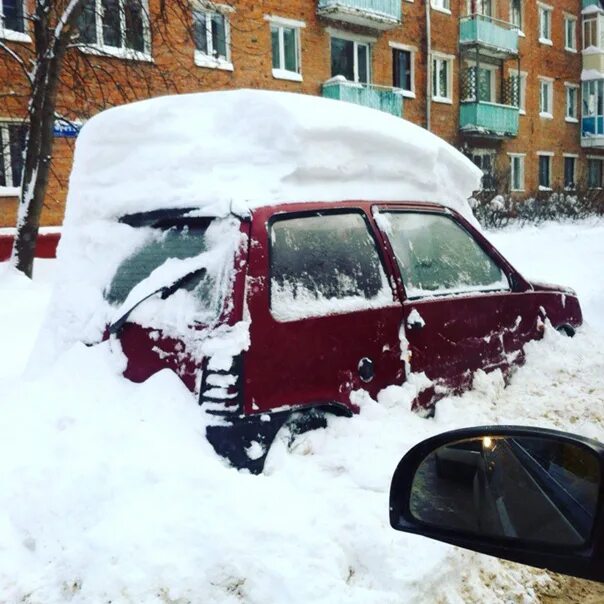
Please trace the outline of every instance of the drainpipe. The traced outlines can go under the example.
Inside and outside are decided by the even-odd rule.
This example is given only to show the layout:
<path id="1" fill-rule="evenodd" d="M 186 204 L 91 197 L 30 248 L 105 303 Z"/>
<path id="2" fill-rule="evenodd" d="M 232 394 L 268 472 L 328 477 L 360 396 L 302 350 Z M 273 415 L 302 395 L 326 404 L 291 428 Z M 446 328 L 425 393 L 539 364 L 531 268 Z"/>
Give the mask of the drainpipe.
<path id="1" fill-rule="evenodd" d="M 432 86 L 432 69 L 431 46 L 431 13 L 430 15 L 431 7 L 430 8 L 431 0 L 425 0 L 426 22 L 426 60 L 427 64 L 426 75 L 427 79 L 426 86 L 426 128 L 429 132 L 431 129 L 431 108 Z"/>

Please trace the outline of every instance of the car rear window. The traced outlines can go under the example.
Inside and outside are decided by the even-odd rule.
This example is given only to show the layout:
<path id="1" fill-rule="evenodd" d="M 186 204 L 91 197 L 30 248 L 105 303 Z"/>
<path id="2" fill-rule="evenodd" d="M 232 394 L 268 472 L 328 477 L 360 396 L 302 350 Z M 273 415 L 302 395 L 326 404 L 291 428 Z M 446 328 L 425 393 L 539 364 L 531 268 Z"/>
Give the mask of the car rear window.
<path id="1" fill-rule="evenodd" d="M 278 220 L 271 226 L 271 308 L 273 315 L 282 320 L 349 312 L 392 304 L 393 299 L 374 240 L 362 215 L 358 213 L 339 213 L 335 214 L 304 216 Z"/>
<path id="2" fill-rule="evenodd" d="M 408 298 L 456 293 L 509 289 L 508 280 L 501 269 L 476 241 L 473 236 L 448 216 L 435 214 L 415 212 L 386 212 L 378 214 L 378 222 L 387 235 L 392 246 L 403 280 Z"/>

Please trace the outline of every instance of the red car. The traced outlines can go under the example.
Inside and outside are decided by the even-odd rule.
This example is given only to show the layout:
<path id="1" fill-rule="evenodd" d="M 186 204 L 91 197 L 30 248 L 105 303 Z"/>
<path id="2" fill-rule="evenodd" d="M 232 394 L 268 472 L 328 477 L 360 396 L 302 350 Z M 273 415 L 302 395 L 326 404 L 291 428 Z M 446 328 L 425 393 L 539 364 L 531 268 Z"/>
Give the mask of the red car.
<path id="1" fill-rule="evenodd" d="M 418 398 L 414 407 L 428 413 L 440 396 L 469 387 L 476 369 L 506 371 L 523 360 L 523 344 L 542 335 L 546 321 L 571 336 L 583 319 L 575 292 L 563 287 L 531 283 L 524 279 L 476 229 L 457 213 L 438 204 L 351 201 L 347 202 L 297 203 L 260 207 L 245 215 L 220 218 L 200 217 L 193 209 L 150 212 L 122 217 L 121 223 L 156 234 L 120 265 L 105 297 L 121 310 L 108 332 L 119 341 L 128 361 L 124 376 L 139 383 L 165 367 L 173 369 L 217 421 L 206 432 L 215 449 L 237 466 L 261 472 L 269 446 L 278 430 L 287 421 L 297 430 L 320 420 L 326 412 L 350 416 L 359 409 L 351 402 L 351 392 L 362 388 L 374 397 L 387 385 L 403 383 L 411 373 L 424 373 L 431 382 Z M 202 312 L 184 318 L 182 333 L 164 333 L 159 322 L 131 320 L 131 312 L 153 297 L 168 300 L 181 289 L 192 291 Z M 133 288 L 171 257 L 189 262 L 179 276 L 133 297 Z M 237 231 L 238 245 L 213 256 L 212 266 L 194 264 L 194 258 L 222 245 L 221 229 L 227 223 Z"/>

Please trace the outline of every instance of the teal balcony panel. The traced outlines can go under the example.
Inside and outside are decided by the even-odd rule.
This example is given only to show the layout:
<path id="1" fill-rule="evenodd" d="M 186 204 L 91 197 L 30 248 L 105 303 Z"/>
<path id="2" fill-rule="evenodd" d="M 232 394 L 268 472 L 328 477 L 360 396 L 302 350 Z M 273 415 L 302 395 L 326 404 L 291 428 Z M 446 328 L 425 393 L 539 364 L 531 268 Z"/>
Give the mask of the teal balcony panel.
<path id="1" fill-rule="evenodd" d="M 403 109 L 403 96 L 391 88 L 365 84 L 358 84 L 346 81 L 326 82 L 322 87 L 322 97 L 344 101 L 389 113 L 398 117 L 402 117 Z"/>
<path id="2" fill-rule="evenodd" d="M 460 45 L 480 45 L 495 50 L 498 54 L 505 55 L 514 55 L 518 54 L 518 30 L 514 28 L 509 24 L 479 15 L 475 15 L 471 17 L 463 18 L 460 22 Z"/>
<path id="3" fill-rule="evenodd" d="M 517 135 L 519 123 L 519 108 L 513 106 L 484 102 L 462 102 L 460 105 L 460 130 L 477 134 L 483 134 L 487 136 L 509 137 Z"/>
<path id="4" fill-rule="evenodd" d="M 354 24 L 382 30 L 390 29 L 400 24 L 402 20 L 401 0 L 318 0 L 317 13 L 322 16 Z"/>

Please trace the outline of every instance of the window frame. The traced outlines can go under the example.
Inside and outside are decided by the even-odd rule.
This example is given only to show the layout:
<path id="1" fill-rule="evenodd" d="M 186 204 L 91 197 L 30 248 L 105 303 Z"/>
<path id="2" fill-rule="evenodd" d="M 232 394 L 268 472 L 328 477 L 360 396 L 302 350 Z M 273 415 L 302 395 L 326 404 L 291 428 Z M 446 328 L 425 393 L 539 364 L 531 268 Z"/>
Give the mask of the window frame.
<path id="1" fill-rule="evenodd" d="M 197 48 L 195 43 L 194 56 L 195 64 L 200 67 L 230 71 L 235 70 L 231 58 L 231 32 L 229 14 L 234 10 L 229 6 L 216 4 L 211 7 L 200 3 L 195 3 L 192 8 L 193 20 L 195 19 L 195 14 L 203 14 L 205 18 L 206 32 L 206 45 L 208 49 L 213 54 L 208 54 Z M 225 57 L 218 55 L 214 55 L 213 38 L 211 28 L 211 20 L 214 15 L 219 15 L 223 18 L 226 53 Z"/>
<path id="2" fill-rule="evenodd" d="M 17 5 L 21 7 L 21 13 L 19 17 L 22 30 L 5 27 L 4 22 L 4 18 L 0 16 L 0 38 L 9 41 L 30 43 L 32 40 L 28 33 L 27 12 L 27 6 L 25 0 L 17 0 L 16 6 Z M 4 5 L 4 0 L 0 0 L 0 15 L 3 15 Z"/>
<path id="3" fill-rule="evenodd" d="M 491 295 L 502 292 L 513 292 L 511 277 L 512 272 L 504 259 L 494 250 L 489 247 L 451 213 L 439 210 L 397 207 L 390 207 L 381 205 L 376 208 L 378 214 L 418 214 L 442 217 L 448 219 L 472 239 L 477 246 L 493 263 L 500 270 L 507 282 L 507 289 L 481 289 L 452 292 L 431 293 L 418 296 L 410 296 L 407 291 L 407 287 L 397 259 L 394 248 L 387 233 L 377 224 L 380 231 L 387 244 L 392 260 L 393 268 L 396 272 L 396 280 L 402 289 L 404 301 L 418 302 L 423 300 L 452 298 L 469 295 L 474 296 Z"/>
<path id="4" fill-rule="evenodd" d="M 510 192 L 525 192 L 525 161 L 526 153 L 515 153 L 511 152 L 507 154 L 510 158 Z M 519 160 L 519 177 L 519 188 L 515 187 L 515 182 L 516 170 L 514 166 L 514 160 Z"/>
<path id="5" fill-rule="evenodd" d="M 538 186 L 539 190 L 544 191 L 551 191 L 553 179 L 552 178 L 552 167 L 553 163 L 552 159 L 555 153 L 551 152 L 548 152 L 543 151 L 537 152 L 538 160 Z M 541 183 L 541 158 L 547 158 L 548 167 L 547 171 L 548 181 L 547 185 Z"/>
<path id="6" fill-rule="evenodd" d="M 527 82 L 528 72 L 520 71 L 519 73 L 517 69 L 509 69 L 508 73 L 510 77 L 518 78 L 519 85 L 518 96 L 518 107 L 520 115 L 526 115 L 526 100 Z"/>
<path id="7" fill-rule="evenodd" d="M 312 315 L 299 318 L 286 319 L 278 318 L 273 309 L 272 285 L 273 279 L 273 246 L 271 233 L 274 223 L 295 219 L 313 217 L 323 217 L 337 215 L 356 215 L 361 216 L 367 229 L 368 234 L 374 244 L 386 284 L 392 295 L 392 300 L 390 304 L 381 308 L 386 308 L 400 305 L 396 290 L 391 278 L 391 273 L 383 246 L 367 214 L 363 209 L 356 207 L 344 207 L 340 208 L 311 210 L 302 210 L 290 212 L 273 214 L 268 221 L 266 227 L 268 246 L 268 309 L 272 318 L 278 322 L 285 323 L 309 319 L 321 319 L 343 314 L 365 312 L 375 309 L 369 306 L 354 311 L 338 312 L 332 312 L 328 314 Z"/>
<path id="8" fill-rule="evenodd" d="M 333 38 L 353 43 L 353 74 L 354 80 L 345 79 L 348 82 L 361 85 L 368 85 L 372 83 L 373 72 L 372 67 L 372 43 L 375 42 L 375 39 L 362 36 L 358 36 L 337 30 L 328 29 L 330 49 L 330 69 L 331 77 L 336 77 L 344 74 L 333 74 L 331 69 L 333 60 L 332 49 L 332 42 Z M 365 46 L 367 49 L 367 63 L 366 67 L 367 73 L 367 82 L 361 82 L 359 79 L 359 55 L 358 50 L 359 46 Z"/>
<path id="9" fill-rule="evenodd" d="M 518 11 L 519 19 L 519 23 L 515 23 L 514 18 L 515 9 L 514 6 L 514 0 L 509 0 L 509 20 L 510 24 L 514 26 L 519 32 L 522 32 L 523 26 L 523 19 L 522 0 L 519 0 Z"/>
<path id="10" fill-rule="evenodd" d="M 434 51 L 431 56 L 432 66 L 432 76 L 431 91 L 432 101 L 440 103 L 451 104 L 453 103 L 453 78 L 454 56 Z M 447 67 L 446 79 L 447 91 L 448 96 L 444 96 L 436 93 L 441 92 L 440 87 L 440 78 L 438 74 L 437 64 L 446 65 Z M 434 90 L 434 83 L 436 80 L 438 90 Z"/>
<path id="11" fill-rule="evenodd" d="M 587 185 L 588 189 L 594 190 L 598 190 L 603 188 L 604 184 L 603 171 L 604 161 L 604 157 L 596 156 L 592 156 L 588 155 L 587 158 L 588 163 L 587 170 Z M 598 184 L 592 185 L 590 181 L 591 171 L 591 167 L 593 164 L 593 162 L 597 162 L 599 165 Z"/>
<path id="12" fill-rule="evenodd" d="M 553 6 L 538 2 L 538 39 L 539 43 L 547 45 L 553 45 L 552 34 L 553 12 Z M 543 30 L 547 28 L 547 32 Z"/>
<path id="13" fill-rule="evenodd" d="M 13 174 L 13 159 L 11 151 L 10 136 L 9 131 L 11 127 L 27 127 L 27 124 L 21 120 L 8 119 L 4 118 L 0 118 L 0 162 L 2 162 L 3 171 L 7 182 L 13 182 L 13 184 L 0 185 L 0 197 L 10 197 L 19 196 L 21 189 L 21 183 L 14 185 Z M 21 171 L 25 167 L 22 164 Z"/>
<path id="14" fill-rule="evenodd" d="M 572 123 L 579 123 L 579 106 L 580 100 L 579 93 L 580 85 L 572 83 L 565 82 L 565 121 Z M 568 113 L 571 106 L 569 102 L 571 91 L 574 91 L 574 114 Z"/>
<path id="15" fill-rule="evenodd" d="M 564 34 L 565 42 L 564 49 L 568 52 L 577 53 L 577 17 L 566 13 L 564 15 Z M 569 43 L 569 24 L 572 24 L 571 34 L 570 45 Z"/>
<path id="16" fill-rule="evenodd" d="M 450 0 L 430 0 L 431 8 L 440 12 L 451 15 L 452 14 L 451 9 L 451 4 Z"/>
<path id="17" fill-rule="evenodd" d="M 582 27 L 582 50 L 586 50 L 588 48 L 600 48 L 600 36 L 601 22 L 600 15 L 596 14 L 596 15 L 583 16 Z M 596 44 L 587 44 L 587 38 L 592 38 L 591 33 L 588 37 L 586 34 L 587 25 L 589 24 L 591 26 L 592 23 L 595 26 L 594 29 L 595 40 Z"/>
<path id="18" fill-rule="evenodd" d="M 564 153 L 563 156 L 564 163 L 563 178 L 563 185 L 565 190 L 572 190 L 576 189 L 577 185 L 577 161 L 579 157 L 579 154 Z M 567 160 L 571 159 L 573 160 L 573 182 L 572 186 L 567 186 L 566 174 L 566 170 Z"/>
<path id="19" fill-rule="evenodd" d="M 403 97 L 410 98 L 416 98 L 415 85 L 415 61 L 417 50 L 417 48 L 393 42 L 389 42 L 389 45 L 392 51 L 393 69 L 393 87 L 403 95 Z M 409 53 L 410 59 L 410 81 L 411 87 L 408 89 L 396 86 L 395 77 L 395 62 L 394 57 L 396 52 L 405 52 Z"/>
<path id="20" fill-rule="evenodd" d="M 539 116 L 548 119 L 553 119 L 554 88 L 554 80 L 555 79 L 543 76 L 538 76 L 539 84 Z M 545 111 L 543 101 L 545 97 L 543 87 L 548 86 L 547 101 L 549 111 Z"/>
<path id="21" fill-rule="evenodd" d="M 273 78 L 298 82 L 303 82 L 302 71 L 301 30 L 306 27 L 305 22 L 278 16 L 270 15 L 265 15 L 265 19 L 269 24 L 269 28 L 271 51 L 271 68 Z M 292 30 L 294 34 L 293 38 L 295 46 L 294 53 L 296 64 L 296 72 L 285 68 L 285 29 Z M 279 67 L 274 67 L 273 64 L 274 59 L 272 49 L 272 42 L 273 30 L 277 30 L 279 51 Z"/>
<path id="22" fill-rule="evenodd" d="M 94 5 L 95 31 L 96 42 L 79 42 L 78 47 L 83 53 L 101 56 L 109 56 L 129 60 L 148 62 L 153 62 L 152 51 L 151 28 L 149 21 L 149 0 L 140 0 L 142 12 L 143 40 L 144 50 L 142 51 L 131 48 L 124 45 L 126 39 L 125 34 L 126 30 L 125 25 L 125 14 L 124 5 L 127 0 L 116 0 L 120 6 L 120 34 L 122 45 L 118 47 L 104 44 L 103 36 L 103 17 L 102 0 L 90 0 Z"/>
<path id="23" fill-rule="evenodd" d="M 483 175 L 481 182 L 481 190 L 486 191 L 490 191 L 492 192 L 496 190 L 496 186 L 484 186 L 485 180 L 490 181 L 494 184 L 494 182 L 497 154 L 494 149 L 484 148 L 473 148 L 468 150 L 468 157 L 472 163 L 482 171 Z M 485 171 L 484 166 L 484 159 L 481 159 L 481 166 L 474 160 L 479 157 L 481 158 L 490 157 L 490 171 Z"/>

